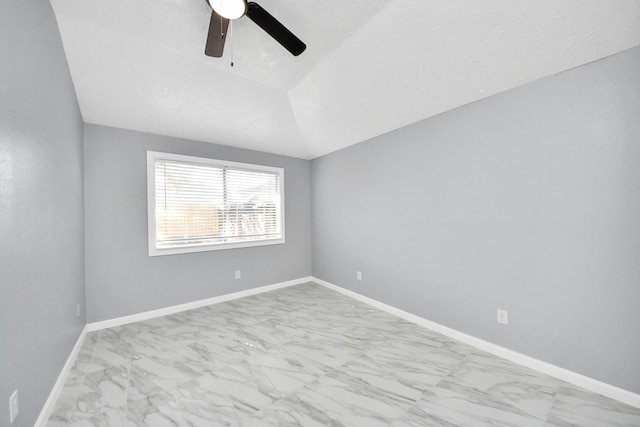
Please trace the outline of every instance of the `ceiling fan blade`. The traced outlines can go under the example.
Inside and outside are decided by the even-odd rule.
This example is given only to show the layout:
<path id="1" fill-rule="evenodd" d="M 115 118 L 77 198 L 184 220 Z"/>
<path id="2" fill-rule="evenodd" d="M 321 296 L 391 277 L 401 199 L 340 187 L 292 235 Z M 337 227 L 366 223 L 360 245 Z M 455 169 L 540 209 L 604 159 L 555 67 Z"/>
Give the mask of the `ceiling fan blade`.
<path id="1" fill-rule="evenodd" d="M 229 20 L 219 15 L 214 11 L 212 9 L 212 12 L 209 29 L 205 50 L 205 55 L 215 57 L 222 57 L 223 52 L 229 24 Z"/>
<path id="2" fill-rule="evenodd" d="M 248 2 L 246 15 L 286 49 L 295 56 L 299 55 L 306 49 L 306 45 L 275 18 L 255 2 Z"/>

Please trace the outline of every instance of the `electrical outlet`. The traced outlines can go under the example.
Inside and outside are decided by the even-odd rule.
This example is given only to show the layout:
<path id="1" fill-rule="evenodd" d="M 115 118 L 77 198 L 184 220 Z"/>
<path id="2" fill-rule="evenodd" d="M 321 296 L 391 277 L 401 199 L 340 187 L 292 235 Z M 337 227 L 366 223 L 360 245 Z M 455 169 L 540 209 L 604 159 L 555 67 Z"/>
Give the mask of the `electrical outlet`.
<path id="1" fill-rule="evenodd" d="M 19 412 L 18 396 L 18 392 L 16 389 L 10 397 L 10 422 L 13 423 L 17 416 Z"/>
<path id="2" fill-rule="evenodd" d="M 361 281 L 362 279 L 362 273 L 361 271 L 357 271 L 357 280 Z"/>
<path id="3" fill-rule="evenodd" d="M 508 311 L 506 310 L 497 309 L 497 321 L 499 324 L 508 325 L 509 323 L 508 315 Z"/>
<path id="4" fill-rule="evenodd" d="M 80 316 L 80 310 L 81 306 L 82 305 L 78 304 L 76 306 L 76 317 L 79 318 Z"/>
<path id="5" fill-rule="evenodd" d="M 235 278 L 236 280 L 241 278 L 241 272 L 242 271 L 238 270 L 236 271 L 235 272 Z"/>

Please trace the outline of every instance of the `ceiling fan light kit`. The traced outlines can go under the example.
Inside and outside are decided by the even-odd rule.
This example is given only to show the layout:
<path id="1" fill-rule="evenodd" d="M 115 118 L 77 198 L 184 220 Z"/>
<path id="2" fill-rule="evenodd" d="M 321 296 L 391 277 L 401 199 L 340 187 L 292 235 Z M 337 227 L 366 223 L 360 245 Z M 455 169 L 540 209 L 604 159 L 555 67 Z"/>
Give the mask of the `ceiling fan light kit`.
<path id="1" fill-rule="evenodd" d="M 255 23 L 293 55 L 298 56 L 306 49 L 306 45 L 297 37 L 274 17 L 268 12 L 255 2 L 248 2 L 245 0 L 206 0 L 212 9 L 212 13 L 205 50 L 205 55 L 215 57 L 222 57 L 227 32 L 230 20 L 237 19 L 245 15 Z"/>
<path id="2" fill-rule="evenodd" d="M 247 4 L 245 0 L 207 0 L 207 1 L 211 7 L 216 13 L 222 17 L 230 20 L 237 19 L 245 15 L 247 11 Z"/>

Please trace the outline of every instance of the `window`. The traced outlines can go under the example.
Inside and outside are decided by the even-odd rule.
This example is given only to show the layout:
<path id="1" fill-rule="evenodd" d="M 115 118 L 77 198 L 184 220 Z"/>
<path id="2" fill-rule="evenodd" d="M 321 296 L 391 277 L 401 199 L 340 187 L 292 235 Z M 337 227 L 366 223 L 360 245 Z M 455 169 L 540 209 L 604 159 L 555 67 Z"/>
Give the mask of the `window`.
<path id="1" fill-rule="evenodd" d="M 153 256 L 284 243 L 284 169 L 278 168 L 150 151 L 147 154 L 148 193 L 149 255 Z"/>

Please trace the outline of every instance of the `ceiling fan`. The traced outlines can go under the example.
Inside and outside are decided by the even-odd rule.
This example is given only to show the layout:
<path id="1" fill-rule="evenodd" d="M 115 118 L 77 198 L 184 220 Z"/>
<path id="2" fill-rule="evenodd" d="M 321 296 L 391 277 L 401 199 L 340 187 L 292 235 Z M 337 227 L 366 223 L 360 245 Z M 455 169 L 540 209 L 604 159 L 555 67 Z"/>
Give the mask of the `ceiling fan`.
<path id="1" fill-rule="evenodd" d="M 206 56 L 218 57 L 222 56 L 228 28 L 230 20 L 237 19 L 243 16 L 247 16 L 293 55 L 298 56 L 306 49 L 306 45 L 275 18 L 259 5 L 255 2 L 243 0 L 206 0 L 212 9 L 212 12 L 205 51 Z"/>

